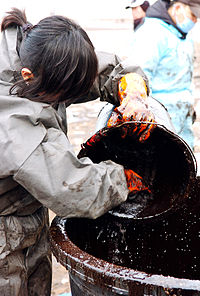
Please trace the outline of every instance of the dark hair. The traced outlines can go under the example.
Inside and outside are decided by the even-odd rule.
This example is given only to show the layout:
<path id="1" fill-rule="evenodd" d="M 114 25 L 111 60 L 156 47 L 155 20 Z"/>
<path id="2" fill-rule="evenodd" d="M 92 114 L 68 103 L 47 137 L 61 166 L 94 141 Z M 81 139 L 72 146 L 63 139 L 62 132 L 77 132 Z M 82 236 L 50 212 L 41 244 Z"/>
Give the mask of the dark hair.
<path id="1" fill-rule="evenodd" d="M 146 12 L 146 11 L 149 7 L 150 5 L 148 1 L 144 1 L 144 3 L 140 5 L 144 12 Z"/>
<path id="2" fill-rule="evenodd" d="M 168 6 L 167 5 L 167 9 L 172 6 L 175 2 L 179 1 L 177 0 L 163 0 L 161 1 L 167 2 Z"/>
<path id="3" fill-rule="evenodd" d="M 52 16 L 42 19 L 37 25 L 33 26 L 27 22 L 25 12 L 14 7 L 2 21 L 1 29 L 2 31 L 11 26 L 21 26 L 23 33 L 23 39 L 20 47 L 19 54 L 22 66 L 31 70 L 34 75 L 34 79 L 29 82 L 19 81 L 11 88 L 11 94 L 16 88 L 16 95 L 26 97 L 32 100 L 53 103 L 64 101 L 73 101 L 79 97 L 87 94 L 93 84 L 96 77 L 98 64 L 95 52 L 94 47 L 87 34 L 80 26 L 73 21 L 63 16 Z"/>

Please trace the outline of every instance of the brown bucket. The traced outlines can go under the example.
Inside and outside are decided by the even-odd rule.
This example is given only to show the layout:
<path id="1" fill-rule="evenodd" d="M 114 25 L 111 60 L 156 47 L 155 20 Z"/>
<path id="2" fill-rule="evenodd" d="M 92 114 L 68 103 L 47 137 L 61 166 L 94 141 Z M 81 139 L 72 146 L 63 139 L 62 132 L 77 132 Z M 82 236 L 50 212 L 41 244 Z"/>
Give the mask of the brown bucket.
<path id="1" fill-rule="evenodd" d="M 130 201 L 129 200 L 111 212 L 115 215 L 119 215 L 135 219 L 153 219 L 160 218 L 161 215 L 166 215 L 170 211 L 175 210 L 179 207 L 182 207 L 190 195 L 191 190 L 195 181 L 197 168 L 195 158 L 189 146 L 177 135 L 158 123 L 157 126 L 148 140 L 141 144 L 136 138 L 134 134 L 121 138 L 121 128 L 130 130 L 135 127 L 135 122 L 128 122 L 112 128 L 104 128 L 99 131 L 87 141 L 83 144 L 78 156 L 79 158 L 87 156 L 94 162 L 98 163 L 105 160 L 111 160 L 122 165 L 126 168 L 131 169 L 141 176 L 152 192 L 152 198 L 140 208 L 142 201 L 147 199 L 145 195 Z"/>

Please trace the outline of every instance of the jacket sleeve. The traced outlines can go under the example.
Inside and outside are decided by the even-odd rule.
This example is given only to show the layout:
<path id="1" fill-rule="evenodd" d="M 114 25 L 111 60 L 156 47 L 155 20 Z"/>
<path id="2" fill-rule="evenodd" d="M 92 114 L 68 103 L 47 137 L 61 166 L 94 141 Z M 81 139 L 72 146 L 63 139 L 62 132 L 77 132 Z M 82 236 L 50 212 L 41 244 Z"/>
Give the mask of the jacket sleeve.
<path id="1" fill-rule="evenodd" d="M 148 80 L 141 68 L 130 59 L 122 60 L 117 56 L 115 54 L 103 52 L 97 52 L 98 64 L 98 75 L 91 89 L 89 94 L 85 97 L 80 99 L 75 103 L 79 103 L 94 100 L 99 98 L 103 101 L 106 101 L 114 105 L 119 105 L 118 92 L 118 81 L 126 74 L 131 72 L 135 72 L 141 75 L 144 79 L 146 83 L 148 88 L 149 88 Z"/>
<path id="2" fill-rule="evenodd" d="M 54 128 L 48 128 L 44 139 L 40 144 L 25 161 L 14 175 L 13 179 L 20 184 L 45 206 L 49 208 L 61 217 L 80 217 L 97 218 L 112 208 L 118 205 L 127 199 L 128 191 L 123 167 L 110 161 L 107 161 L 95 164 L 88 158 L 77 159 L 67 138 L 62 131 Z"/>

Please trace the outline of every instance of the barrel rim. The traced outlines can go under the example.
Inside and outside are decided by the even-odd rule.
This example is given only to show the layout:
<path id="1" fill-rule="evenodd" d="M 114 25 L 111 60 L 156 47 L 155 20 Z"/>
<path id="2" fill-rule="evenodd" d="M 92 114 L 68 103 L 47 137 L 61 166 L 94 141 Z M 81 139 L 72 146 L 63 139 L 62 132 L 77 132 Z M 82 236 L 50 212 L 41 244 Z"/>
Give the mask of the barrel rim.
<path id="1" fill-rule="evenodd" d="M 70 240 L 65 229 L 65 223 L 67 223 L 67 219 L 56 216 L 53 220 L 50 227 L 50 245 L 52 252 L 60 264 L 64 266 L 70 273 L 76 274 L 83 279 L 93 283 L 95 277 L 91 277 L 89 276 L 95 273 L 103 280 L 102 286 L 108 286 L 113 285 L 113 288 L 129 290 L 133 285 L 138 284 L 142 285 L 146 287 L 148 286 L 157 288 L 160 287 L 163 289 L 177 289 L 195 291 L 200 291 L 200 280 L 195 280 L 178 278 L 156 274 L 149 274 L 145 272 L 135 270 L 110 263 L 104 260 L 91 255 L 82 250 Z M 91 272 L 87 275 L 85 271 L 89 267 Z"/>

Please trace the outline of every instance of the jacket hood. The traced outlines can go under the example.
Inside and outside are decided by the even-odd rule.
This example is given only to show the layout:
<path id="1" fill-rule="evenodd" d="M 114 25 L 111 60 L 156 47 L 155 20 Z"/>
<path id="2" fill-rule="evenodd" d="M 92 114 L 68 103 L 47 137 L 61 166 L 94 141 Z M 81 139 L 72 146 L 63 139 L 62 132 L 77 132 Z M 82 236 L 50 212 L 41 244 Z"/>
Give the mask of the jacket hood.
<path id="1" fill-rule="evenodd" d="M 156 18 L 160 19 L 169 24 L 173 26 L 180 32 L 182 36 L 181 39 L 185 39 L 187 34 L 181 31 L 176 25 L 173 21 L 168 13 L 169 4 L 167 1 L 161 0 L 159 0 L 154 3 L 154 4 L 149 7 L 146 13 L 146 17 L 152 18 Z"/>
<path id="2" fill-rule="evenodd" d="M 17 51 L 17 47 L 19 46 L 20 40 L 20 33 L 18 29 L 14 28 L 11 28 L 7 29 L 1 33 L 0 46 L 0 81 L 1 85 L 13 84 L 19 77 L 21 68 L 22 68 L 21 65 Z"/>

